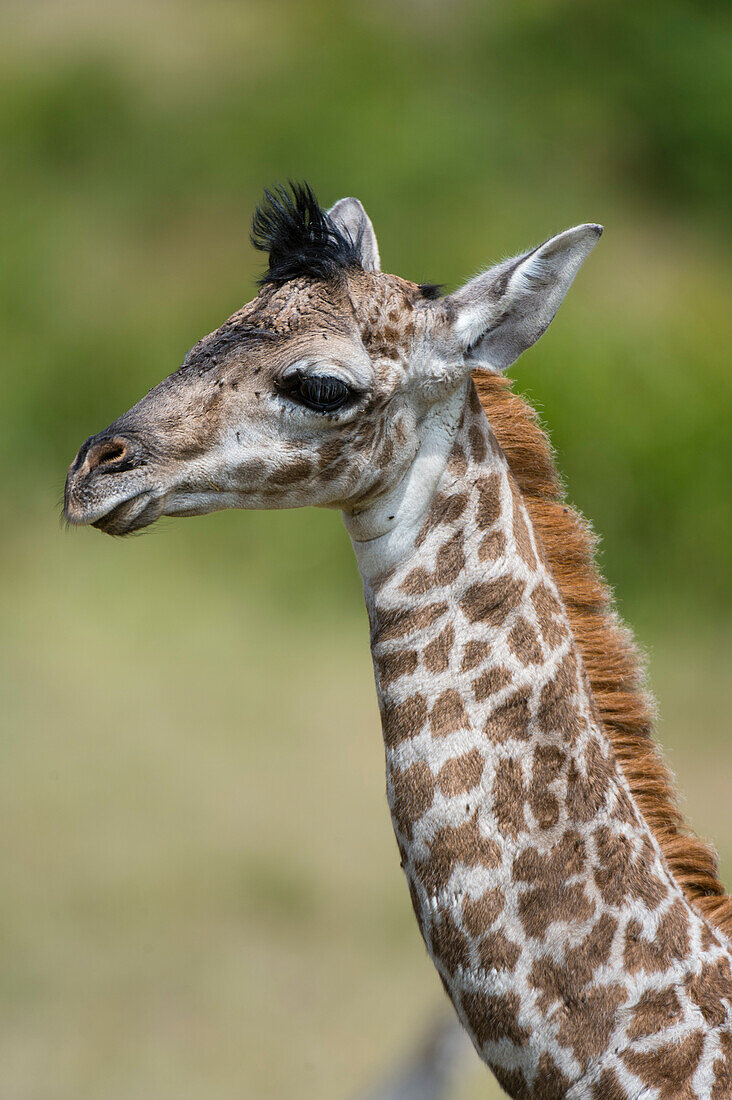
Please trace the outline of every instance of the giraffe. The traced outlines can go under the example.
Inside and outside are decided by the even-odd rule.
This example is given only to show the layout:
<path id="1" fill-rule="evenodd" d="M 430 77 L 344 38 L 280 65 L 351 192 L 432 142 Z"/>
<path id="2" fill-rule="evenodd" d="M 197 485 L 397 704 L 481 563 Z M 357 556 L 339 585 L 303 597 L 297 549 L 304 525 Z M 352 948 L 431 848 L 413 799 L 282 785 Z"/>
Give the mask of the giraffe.
<path id="1" fill-rule="evenodd" d="M 399 853 L 421 935 L 461 1023 L 508 1096 L 549 1100 L 720 1100 L 732 1096 L 732 904 L 717 878 L 714 852 L 684 828 L 671 781 L 652 738 L 652 708 L 642 686 L 639 659 L 592 561 L 592 533 L 562 498 L 549 446 L 532 410 L 512 391 L 502 373 L 544 332 L 603 229 L 582 224 L 484 272 L 450 295 L 382 272 L 374 227 L 357 199 L 342 199 L 325 214 L 306 184 L 269 191 L 253 218 L 252 241 L 269 256 L 257 296 L 191 349 L 182 366 L 109 427 L 85 441 L 69 470 L 65 496 L 66 520 L 123 536 L 167 515 L 195 515 L 223 508 L 319 506 L 341 509 L 362 577 L 385 748 L 387 793 Z"/>

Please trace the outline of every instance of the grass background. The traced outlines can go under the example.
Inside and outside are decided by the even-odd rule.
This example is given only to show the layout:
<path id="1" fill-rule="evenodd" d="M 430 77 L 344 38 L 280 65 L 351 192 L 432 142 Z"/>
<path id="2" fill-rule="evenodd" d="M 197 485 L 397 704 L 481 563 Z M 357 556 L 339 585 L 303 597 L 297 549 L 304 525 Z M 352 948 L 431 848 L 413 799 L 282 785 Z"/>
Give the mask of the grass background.
<path id="1" fill-rule="evenodd" d="M 121 542 L 63 529 L 57 520 L 65 469 L 78 446 L 179 364 L 189 346 L 252 295 L 261 260 L 248 246 L 248 222 L 263 185 L 291 176 L 310 180 L 325 203 L 355 192 L 375 220 L 386 268 L 415 279 L 456 285 L 482 266 L 580 220 L 604 221 L 606 234 L 550 331 L 512 372 L 550 425 L 570 494 L 603 535 L 602 563 L 648 654 L 662 717 L 659 730 L 697 830 L 714 838 L 732 880 L 730 707 L 730 337 L 729 167 L 732 160 L 732 16 L 722 3 L 605 5 L 578 0 L 477 3 L 208 0 L 33 0 L 0 3 L 0 146 L 3 526 L 0 550 L 2 733 L 0 740 L 0 1092 L 13 1100 L 350 1096 L 404 1052 L 444 999 L 414 926 L 385 806 L 382 752 L 358 578 L 339 518 L 328 513 L 230 514 L 161 523 L 146 536 Z M 467 1064 L 459 1097 L 499 1095 L 487 1072 Z"/>

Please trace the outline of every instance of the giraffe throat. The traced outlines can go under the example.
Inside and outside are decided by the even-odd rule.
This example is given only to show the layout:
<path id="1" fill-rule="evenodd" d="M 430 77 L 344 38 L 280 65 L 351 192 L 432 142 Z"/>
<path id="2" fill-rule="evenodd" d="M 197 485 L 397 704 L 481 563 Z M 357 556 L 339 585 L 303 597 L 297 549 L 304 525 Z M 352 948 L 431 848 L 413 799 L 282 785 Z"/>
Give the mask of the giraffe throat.
<path id="1" fill-rule="evenodd" d="M 369 517 L 347 518 L 363 576 L 386 754 L 387 790 L 394 828 L 418 923 L 441 980 L 476 1048 L 512 1097 L 723 1099 L 732 1095 L 732 981 L 730 945 L 686 900 L 637 806 L 600 720 L 564 606 L 502 451 L 470 382 L 448 434 L 429 446 L 422 470 L 426 490 L 403 492 L 387 509 L 389 523 L 369 539 Z"/>

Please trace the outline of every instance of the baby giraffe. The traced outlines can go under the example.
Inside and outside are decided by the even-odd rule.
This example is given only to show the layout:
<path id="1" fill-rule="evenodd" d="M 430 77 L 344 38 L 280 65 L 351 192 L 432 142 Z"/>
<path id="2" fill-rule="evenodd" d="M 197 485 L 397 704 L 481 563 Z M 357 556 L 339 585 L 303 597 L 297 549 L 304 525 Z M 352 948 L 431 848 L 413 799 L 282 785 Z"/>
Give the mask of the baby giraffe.
<path id="1" fill-rule="evenodd" d="M 581 224 L 480 275 L 451 295 L 382 272 L 373 226 L 357 199 L 342 199 L 326 215 L 305 185 L 268 193 L 253 222 L 253 243 L 270 257 L 259 295 L 192 348 L 182 366 L 109 427 L 85 441 L 67 474 L 66 519 L 120 536 L 140 529 L 164 515 L 192 516 L 223 508 L 328 507 L 341 509 L 363 580 L 386 753 L 387 789 L 394 829 L 419 928 L 448 995 L 477 1050 L 510 1096 L 540 1100 L 724 1100 L 732 1094 L 732 902 L 718 881 L 714 854 L 684 828 L 669 778 L 651 736 L 651 708 L 640 682 L 639 660 L 592 562 L 592 539 L 585 525 L 563 501 L 548 446 L 532 412 L 499 375 L 542 335 L 603 229 Z"/>

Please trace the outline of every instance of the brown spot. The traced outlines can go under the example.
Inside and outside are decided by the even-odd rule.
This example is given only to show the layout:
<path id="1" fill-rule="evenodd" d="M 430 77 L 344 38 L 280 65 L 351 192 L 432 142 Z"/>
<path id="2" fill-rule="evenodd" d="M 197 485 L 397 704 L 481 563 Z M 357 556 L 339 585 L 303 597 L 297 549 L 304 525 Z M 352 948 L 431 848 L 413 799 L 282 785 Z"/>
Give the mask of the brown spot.
<path id="1" fill-rule="evenodd" d="M 510 632 L 507 639 L 509 647 L 518 659 L 525 665 L 539 663 L 542 659 L 542 652 L 534 629 L 525 618 L 520 617 Z"/>
<path id="2" fill-rule="evenodd" d="M 583 763 L 584 771 L 580 770 L 577 759 L 573 757 L 568 768 L 566 796 L 567 809 L 571 818 L 578 822 L 587 822 L 597 817 L 601 809 L 605 806 L 610 788 L 612 773 L 603 753 L 599 739 L 593 738 L 585 747 Z"/>
<path id="3" fill-rule="evenodd" d="M 391 461 L 393 457 L 394 447 L 391 439 L 387 437 L 382 447 L 377 460 L 381 466 L 387 466 Z"/>
<path id="4" fill-rule="evenodd" d="M 380 613 L 374 626 L 374 637 L 371 644 L 374 645 L 421 631 L 435 623 L 447 611 L 447 605 L 443 603 L 433 603 L 418 608 L 410 609 L 395 609 Z"/>
<path id="5" fill-rule="evenodd" d="M 492 581 L 475 583 L 467 591 L 459 603 L 463 613 L 470 623 L 484 622 L 491 626 L 497 627 L 501 625 L 509 613 L 517 607 L 521 600 L 525 586 L 523 582 L 507 574 Z"/>
<path id="6" fill-rule="evenodd" d="M 431 931 L 430 940 L 433 953 L 437 959 L 443 963 L 448 973 L 453 974 L 459 967 L 468 968 L 470 964 L 470 955 L 468 939 L 457 926 L 449 913 L 440 913 L 435 918 Z"/>
<path id="7" fill-rule="evenodd" d="M 553 792 L 540 789 L 532 789 L 528 802 L 540 829 L 549 829 L 556 825 L 559 820 L 560 812 L 559 800 Z"/>
<path id="8" fill-rule="evenodd" d="M 261 460 L 248 460 L 240 465 L 237 469 L 237 477 L 240 483 L 249 486 L 256 486 L 267 477 L 267 466 L 265 462 Z"/>
<path id="9" fill-rule="evenodd" d="M 552 961 L 547 955 L 534 960 L 528 979 L 530 986 L 540 994 L 536 1001 L 541 1013 L 548 1014 L 554 1005 L 567 999 L 571 985 L 571 980 L 567 967 Z"/>
<path id="10" fill-rule="evenodd" d="M 591 981 L 597 968 L 606 964 L 609 958 L 613 941 L 618 925 L 617 920 L 608 914 L 603 914 L 587 935 L 584 941 L 575 948 L 567 951 L 565 956 L 568 968 L 577 983 L 584 985 Z"/>
<path id="11" fill-rule="evenodd" d="M 645 837 L 639 856 L 634 854 L 629 840 L 623 835 L 617 835 L 606 826 L 602 826 L 595 832 L 595 837 L 599 866 L 595 871 L 595 880 L 605 901 L 611 905 L 620 905 L 628 896 L 640 898 L 648 909 L 655 909 L 668 894 L 668 887 L 652 871 L 655 855 L 650 839 Z"/>
<path id="12" fill-rule="evenodd" d="M 468 671 L 478 666 L 487 658 L 489 650 L 488 643 L 480 640 L 467 641 L 464 647 L 461 666 L 461 671 Z"/>
<path id="13" fill-rule="evenodd" d="M 445 736 L 457 730 L 470 727 L 470 722 L 462 699 L 459 693 L 452 689 L 448 689 L 439 696 L 433 705 L 430 716 L 430 722 L 433 733 L 437 736 Z"/>
<path id="14" fill-rule="evenodd" d="M 704 922 L 701 927 L 701 931 L 700 944 L 702 953 L 706 953 L 715 946 L 719 946 L 719 941 L 713 929 Z"/>
<path id="15" fill-rule="evenodd" d="M 424 726 L 428 716 L 428 706 L 425 697 L 420 694 L 415 694 L 407 699 L 402 703 L 385 707 L 383 715 L 383 728 L 385 744 L 388 749 L 393 749 L 403 741 L 418 734 Z"/>
<path id="16" fill-rule="evenodd" d="M 421 547 L 430 531 L 439 526 L 454 522 L 464 513 L 468 500 L 468 494 L 464 492 L 458 492 L 450 495 L 440 493 L 436 495 L 429 512 L 415 540 L 415 544 L 417 548 Z"/>
<path id="17" fill-rule="evenodd" d="M 488 452 L 484 432 L 476 424 L 470 427 L 468 434 L 472 456 L 474 461 L 479 464 L 484 462 Z"/>
<path id="18" fill-rule="evenodd" d="M 493 810 L 499 830 L 505 836 L 515 840 L 519 833 L 526 828 L 524 813 L 524 788 L 521 767 L 518 761 L 505 758 L 497 763 L 492 790 L 494 802 Z"/>
<path id="19" fill-rule="evenodd" d="M 633 975 L 638 971 L 653 972 L 665 970 L 674 959 L 684 958 L 688 952 L 689 946 L 688 918 L 685 906 L 681 900 L 676 900 L 659 921 L 655 936 L 650 941 L 644 938 L 642 924 L 636 919 L 631 919 L 627 924 L 624 951 L 624 961 L 627 970 Z"/>
<path id="20" fill-rule="evenodd" d="M 556 731 L 560 732 L 565 739 L 572 743 L 582 728 L 582 721 L 575 699 L 577 688 L 577 663 L 575 655 L 570 651 L 565 657 L 551 680 L 546 683 L 541 693 L 538 715 L 538 721 L 545 734 Z"/>
<path id="21" fill-rule="evenodd" d="M 473 681 L 473 689 L 476 701 L 481 702 L 504 688 L 510 681 L 510 674 L 507 669 L 501 666 L 494 666 Z M 479 646 L 482 643 L 474 643 Z"/>
<path id="22" fill-rule="evenodd" d="M 466 507 L 468 499 L 468 494 L 464 492 L 457 492 L 457 493 L 436 499 L 433 509 L 435 520 L 441 524 L 454 522 L 461 517 Z"/>
<path id="23" fill-rule="evenodd" d="M 557 878 L 566 878 L 572 875 L 583 873 L 586 863 L 586 845 L 580 834 L 573 831 L 568 831 L 563 834 L 558 844 L 554 845 L 548 854 L 543 854 L 533 847 L 526 848 L 514 860 L 513 868 L 514 876 L 521 882 L 535 883 L 546 875 Z"/>
<path id="24" fill-rule="evenodd" d="M 537 1073 L 533 1083 L 533 1096 L 540 1100 L 563 1100 L 570 1086 L 571 1082 L 558 1067 L 548 1052 L 544 1051 L 539 1058 Z"/>
<path id="25" fill-rule="evenodd" d="M 340 477 L 349 469 L 349 462 L 347 458 L 344 459 L 331 465 L 328 470 L 329 480 L 332 483 L 337 482 Z"/>
<path id="26" fill-rule="evenodd" d="M 506 539 L 504 533 L 499 529 L 485 535 L 480 544 L 478 550 L 478 557 L 480 561 L 493 560 L 497 560 L 504 555 L 506 548 Z"/>
<path id="27" fill-rule="evenodd" d="M 392 770 L 390 775 L 392 792 L 391 801 L 391 811 L 395 822 L 401 833 L 411 840 L 413 827 L 431 805 L 434 797 L 435 781 L 428 765 L 423 762 L 418 762 L 403 770 Z"/>
<path id="28" fill-rule="evenodd" d="M 460 993 L 460 1002 L 469 1027 L 481 1047 L 489 1041 L 496 1042 L 505 1039 L 516 1045 L 523 1045 L 529 1039 L 529 1032 L 519 1024 L 520 996 L 515 992 L 494 996 L 483 993 L 464 993 Z"/>
<path id="29" fill-rule="evenodd" d="M 583 871 L 586 860 L 585 844 L 579 834 L 567 832 L 556 846 L 547 854 L 543 855 L 533 848 L 526 849 L 515 858 L 513 867 L 514 877 L 521 881 L 534 882 L 535 887 L 521 894 L 518 905 L 519 915 L 526 934 L 539 939 L 543 938 L 551 923 L 555 921 L 578 923 L 589 919 L 595 911 L 595 904 L 585 895 L 582 883 L 568 883 L 566 879 Z"/>
<path id="30" fill-rule="evenodd" d="M 632 825 L 637 827 L 640 823 L 640 819 L 636 809 L 624 787 L 615 784 L 614 789 L 615 802 L 611 814 L 613 820 Z"/>
<path id="31" fill-rule="evenodd" d="M 592 1096 L 593 1100 L 628 1100 L 628 1095 L 627 1091 L 620 1081 L 614 1069 L 605 1069 L 594 1083 L 592 1087 Z"/>
<path id="32" fill-rule="evenodd" d="M 559 1042 L 572 1048 L 583 1070 L 587 1068 L 589 1062 L 606 1050 L 611 1035 L 615 1028 L 618 1007 L 626 1000 L 627 994 L 622 986 L 612 984 L 604 987 L 587 989 L 579 999 L 568 1006 L 569 1010 L 559 1028 L 557 1036 Z"/>
<path id="33" fill-rule="evenodd" d="M 530 533 L 520 495 L 516 487 L 512 484 L 513 494 L 513 532 L 517 550 L 519 555 L 526 565 L 533 571 L 537 566 L 536 557 L 532 546 Z"/>
<path id="34" fill-rule="evenodd" d="M 540 745 L 535 749 L 532 778 L 529 794 L 529 804 L 540 828 L 547 829 L 552 827 L 558 822 L 560 810 L 558 798 L 552 791 L 548 790 L 549 785 L 558 778 L 566 760 L 565 754 L 553 745 Z"/>
<path id="35" fill-rule="evenodd" d="M 602 825 L 594 833 L 598 863 L 594 870 L 595 882 L 606 904 L 613 906 L 620 906 L 628 895 L 628 867 L 632 858 L 632 844 L 627 836 L 613 833 L 608 827 Z"/>
<path id="36" fill-rule="evenodd" d="M 732 1094 L 732 1033 L 728 1030 L 720 1034 L 720 1055 L 715 1059 L 713 1067 L 715 1075 L 709 1100 L 727 1100 Z"/>
<path id="37" fill-rule="evenodd" d="M 458 478 L 462 478 L 466 473 L 468 464 L 466 455 L 460 444 L 456 443 L 454 446 L 448 461 L 448 470 L 450 474 Z"/>
<path id="38" fill-rule="evenodd" d="M 428 671 L 434 673 L 443 672 L 447 669 L 455 637 L 455 632 L 452 625 L 448 624 L 433 641 L 426 646 L 423 652 L 423 662 Z"/>
<path id="39" fill-rule="evenodd" d="M 526 1079 L 521 1069 L 510 1070 L 501 1065 L 488 1060 L 488 1064 L 502 1090 L 517 1100 L 528 1100 L 531 1095 Z"/>
<path id="40" fill-rule="evenodd" d="M 438 584 L 445 585 L 453 582 L 465 567 L 465 556 L 463 548 L 464 537 L 461 531 L 457 531 L 439 550 L 436 556 L 435 577 Z"/>
<path id="41" fill-rule="evenodd" d="M 530 717 L 528 703 L 529 693 L 525 688 L 510 696 L 487 720 L 484 729 L 485 734 L 491 739 L 500 742 L 504 742 L 511 739 L 526 740 L 529 735 L 529 723 Z"/>
<path id="42" fill-rule="evenodd" d="M 727 1015 L 727 1007 L 725 1001 L 732 1002 L 732 980 L 729 961 L 725 958 L 719 958 L 716 962 L 704 964 L 698 974 L 687 979 L 686 988 L 691 998 L 700 1010 L 707 1024 L 711 1027 L 717 1027 L 723 1024 Z"/>
<path id="43" fill-rule="evenodd" d="M 665 1046 L 657 1047 L 650 1051 L 624 1051 L 621 1056 L 630 1071 L 638 1076 L 648 1088 L 657 1088 L 659 1100 L 693 1100 L 696 1096 L 691 1083 L 704 1047 L 704 1032 L 698 1031 Z"/>
<path id="44" fill-rule="evenodd" d="M 400 589 L 409 595 L 423 595 L 435 587 L 435 580 L 434 576 L 430 571 L 420 566 L 410 571 L 400 586 Z"/>
<path id="45" fill-rule="evenodd" d="M 468 791 L 474 788 L 481 780 L 484 764 L 484 758 L 476 747 L 468 752 L 446 762 L 437 774 L 437 784 L 444 795 L 451 797 Z"/>
<path id="46" fill-rule="evenodd" d="M 595 910 L 595 905 L 584 893 L 583 884 L 559 885 L 553 881 L 522 894 L 519 904 L 519 913 L 526 935 L 542 940 L 550 925 L 557 921 L 573 924 L 582 922 L 590 918 Z"/>
<path id="47" fill-rule="evenodd" d="M 561 773 L 567 758 L 566 754 L 556 746 L 549 744 L 539 744 L 534 751 L 534 776 L 537 782 L 543 785 L 547 785 L 557 779 Z"/>
<path id="48" fill-rule="evenodd" d="M 313 472 L 313 467 L 310 461 L 305 459 L 297 459 L 291 463 L 278 469 L 275 475 L 277 482 L 284 486 L 289 486 L 301 481 L 306 480 Z"/>
<path id="49" fill-rule="evenodd" d="M 475 520 L 479 529 L 486 529 L 493 526 L 499 518 L 501 513 L 500 499 L 501 477 L 497 472 L 487 476 L 483 476 L 477 479 L 476 486 L 478 493 L 478 502 L 475 514 Z"/>
<path id="50" fill-rule="evenodd" d="M 318 467 L 321 471 L 327 468 L 341 456 L 342 452 L 342 443 L 337 440 L 331 440 L 324 443 L 318 453 Z"/>
<path id="51" fill-rule="evenodd" d="M 477 415 L 481 422 L 485 417 L 483 407 L 474 384 L 469 386 L 468 401 L 470 410 Z"/>
<path id="52" fill-rule="evenodd" d="M 380 683 L 382 688 L 394 682 L 403 676 L 412 674 L 418 666 L 418 654 L 411 650 L 399 650 L 386 654 L 378 661 L 378 671 Z"/>
<path id="53" fill-rule="evenodd" d="M 555 962 L 549 955 L 535 960 L 528 980 L 533 988 L 541 992 L 538 1003 L 542 1012 L 548 1012 L 554 1003 L 561 1002 L 566 1004 L 573 1003 L 582 995 L 585 987 L 593 980 L 596 969 L 608 961 L 618 921 L 604 913 L 577 948 L 566 948 L 564 963 Z"/>
<path id="54" fill-rule="evenodd" d="M 492 869 L 500 863 L 501 853 L 497 843 L 481 834 L 476 812 L 472 817 L 459 826 L 446 826 L 438 830 L 430 845 L 429 856 L 419 866 L 419 872 L 424 888 L 433 895 L 445 888 L 458 862 L 468 867 L 479 865 Z"/>
<path id="55" fill-rule="evenodd" d="M 462 917 L 464 926 L 470 935 L 477 938 L 491 926 L 503 910 L 505 903 L 505 899 L 501 890 L 493 887 L 476 899 L 472 900 L 468 897 L 464 898 L 462 908 Z"/>
<path id="56" fill-rule="evenodd" d="M 551 591 L 544 583 L 540 583 L 534 589 L 531 596 L 540 630 L 547 645 L 553 648 L 561 644 L 567 634 L 567 629 L 563 619 L 561 606 Z"/>
<path id="57" fill-rule="evenodd" d="M 650 1036 L 682 1020 L 683 1013 L 677 994 L 672 987 L 660 990 L 648 990 L 642 993 L 633 1011 L 633 1017 L 627 1032 L 628 1038 L 634 1040 Z"/>
<path id="58" fill-rule="evenodd" d="M 503 932 L 497 931 L 492 933 L 490 932 L 482 938 L 478 948 L 480 965 L 485 971 L 496 970 L 513 971 L 521 954 L 521 947 L 507 938 Z"/>

